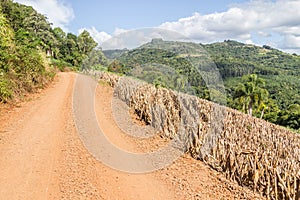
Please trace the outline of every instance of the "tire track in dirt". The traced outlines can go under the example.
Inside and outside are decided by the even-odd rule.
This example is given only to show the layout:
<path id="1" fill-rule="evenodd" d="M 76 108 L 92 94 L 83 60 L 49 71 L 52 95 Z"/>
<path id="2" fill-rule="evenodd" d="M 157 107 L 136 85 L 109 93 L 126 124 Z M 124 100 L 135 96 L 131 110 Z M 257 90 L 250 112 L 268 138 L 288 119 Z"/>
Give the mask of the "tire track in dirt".
<path id="1" fill-rule="evenodd" d="M 72 97 L 75 79 L 80 75 L 72 73 L 60 73 L 56 82 L 50 87 L 44 90 L 38 97 L 29 102 L 22 103 L 20 107 L 0 117 L 0 199 L 103 199 L 208 199 L 260 199 L 259 195 L 254 194 L 250 191 L 228 181 L 221 175 L 211 170 L 202 163 L 187 156 L 183 156 L 170 166 L 152 173 L 142 174 L 131 174 L 118 171 L 108 167 L 95 159 L 84 146 L 78 135 L 73 117 L 72 104 Z M 163 145 L 168 141 L 158 135 L 149 139 L 140 139 L 129 136 L 123 133 L 116 124 L 112 116 L 111 101 L 113 89 L 108 86 L 99 84 L 96 93 L 96 112 L 100 126 L 108 138 L 116 145 L 129 151 L 142 152 L 157 148 Z"/>
<path id="2" fill-rule="evenodd" d="M 53 197 L 57 197 L 58 183 L 56 170 L 58 165 L 57 161 L 59 153 L 62 132 L 61 128 L 64 122 L 63 114 L 65 105 L 69 97 L 68 96 L 72 90 L 72 81 L 75 75 L 73 74 L 59 74 L 59 81 L 54 84 L 54 86 L 47 89 L 45 94 L 33 101 L 25 103 L 22 107 L 11 113 L 12 117 L 7 120 L 1 128 L 5 130 L 4 134 L 5 142 L 1 144 L 0 149 L 0 186 L 0 199 L 48 199 Z"/>

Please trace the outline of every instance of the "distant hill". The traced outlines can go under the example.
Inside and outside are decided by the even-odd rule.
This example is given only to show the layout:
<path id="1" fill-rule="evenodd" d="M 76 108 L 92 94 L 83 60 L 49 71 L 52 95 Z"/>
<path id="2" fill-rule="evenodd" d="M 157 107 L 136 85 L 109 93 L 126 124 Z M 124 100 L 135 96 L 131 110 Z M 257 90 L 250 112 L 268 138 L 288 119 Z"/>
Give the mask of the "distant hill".
<path id="1" fill-rule="evenodd" d="M 109 70 L 134 76 L 154 84 L 182 91 L 188 90 L 194 94 L 203 98 L 209 98 L 208 90 L 200 72 L 194 64 L 198 61 L 202 62 L 200 67 L 204 68 L 208 66 L 209 61 L 207 61 L 207 52 L 202 48 L 200 44 L 192 43 L 186 43 L 158 40 L 156 39 L 151 42 L 129 51 L 125 51 L 122 55 L 117 58 L 120 66 L 109 67 Z M 195 55 L 199 56 L 203 55 L 205 59 L 201 59 Z M 142 74 L 136 74 L 140 72 Z"/>
<path id="2" fill-rule="evenodd" d="M 266 86 L 272 99 L 276 101 L 281 109 L 287 109 L 292 104 L 300 104 L 300 56 L 295 54 L 292 55 L 270 47 L 265 45 L 261 47 L 253 45 L 244 44 L 236 41 L 227 40 L 223 42 L 203 45 L 204 49 L 208 51 L 221 73 L 230 94 L 232 89 L 239 81 L 241 76 L 254 73 L 258 75 L 266 80 Z"/>
<path id="3" fill-rule="evenodd" d="M 116 59 L 122 55 L 123 54 L 129 51 L 128 49 L 117 49 L 113 50 L 104 50 L 103 52 L 106 57 L 106 58 L 111 59 L 111 60 Z"/>
<path id="4" fill-rule="evenodd" d="M 262 47 L 242 43 L 230 40 L 225 40 L 227 41 L 212 44 L 202 45 L 210 54 L 220 70 L 224 78 L 241 76 L 246 74 L 253 73 L 263 75 L 300 75 L 300 56 L 296 55 L 297 54 L 291 55 L 265 45 Z"/>
<path id="5" fill-rule="evenodd" d="M 133 50 L 124 50 L 103 52 L 111 58 L 116 54 L 119 66 L 109 67 L 109 71 L 115 71 L 129 75 L 134 75 L 138 70 L 140 74 L 136 78 L 148 77 L 146 81 L 173 89 L 178 87 L 177 83 L 179 78 L 185 77 L 184 84 L 188 83 L 193 90 L 195 95 L 209 100 L 212 91 L 209 92 L 206 86 L 207 80 L 215 80 L 214 75 L 209 73 L 213 66 L 216 66 L 220 73 L 225 84 L 229 106 L 235 107 L 232 103 L 233 94 L 235 89 L 240 82 L 242 76 L 250 74 L 256 74 L 266 82 L 266 88 L 270 94 L 269 97 L 275 104 L 269 114 L 266 116 L 269 121 L 281 124 L 286 124 L 278 121 L 280 117 L 287 118 L 284 112 L 287 110 L 293 110 L 290 106 L 299 107 L 300 103 L 300 56 L 295 54 L 289 54 L 265 45 L 261 47 L 242 43 L 230 40 L 211 44 L 202 44 L 182 42 L 165 41 L 156 39 Z M 207 72 L 206 82 L 202 77 L 203 72 Z M 176 77 L 175 83 L 171 81 L 172 77 Z M 220 84 L 215 86 L 220 89 Z M 300 122 L 296 120 L 296 124 Z M 300 127 L 300 124 L 295 126 Z"/>

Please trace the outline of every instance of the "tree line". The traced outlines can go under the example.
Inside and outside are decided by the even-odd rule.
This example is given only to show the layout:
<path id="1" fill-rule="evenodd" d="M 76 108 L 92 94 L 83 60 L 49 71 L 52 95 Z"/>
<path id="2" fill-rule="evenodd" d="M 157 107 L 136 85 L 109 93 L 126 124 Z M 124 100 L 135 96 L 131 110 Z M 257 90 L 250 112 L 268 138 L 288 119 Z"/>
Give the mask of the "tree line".
<path id="1" fill-rule="evenodd" d="M 0 102 L 8 102 L 16 96 L 19 96 L 25 92 L 31 92 L 37 88 L 42 87 L 55 76 L 55 66 L 62 70 L 67 66 L 74 69 L 79 69 L 92 50 L 98 45 L 86 30 L 77 36 L 71 33 L 66 33 L 59 27 L 53 28 L 51 23 L 47 20 L 47 17 L 39 13 L 31 7 L 16 3 L 11 0 L 1 0 L 0 5 Z"/>

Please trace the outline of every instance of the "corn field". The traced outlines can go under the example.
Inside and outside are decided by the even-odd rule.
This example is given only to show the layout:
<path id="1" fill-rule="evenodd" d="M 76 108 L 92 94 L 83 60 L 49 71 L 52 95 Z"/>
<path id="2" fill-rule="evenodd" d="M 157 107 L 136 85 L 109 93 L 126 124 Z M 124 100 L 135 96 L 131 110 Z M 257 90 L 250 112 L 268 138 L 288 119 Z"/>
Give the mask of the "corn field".
<path id="1" fill-rule="evenodd" d="M 108 82 L 115 90 L 114 95 L 126 102 L 130 109 L 133 109 L 140 118 L 170 139 L 180 137 L 185 143 L 185 151 L 190 154 L 196 159 L 201 160 L 215 169 L 225 174 L 228 179 L 238 182 L 242 186 L 248 187 L 261 194 L 269 199 L 287 199 L 296 200 L 300 199 L 300 135 L 296 134 L 276 125 L 267 122 L 261 119 L 255 118 L 235 110 L 215 104 L 211 102 L 190 95 L 179 93 L 163 88 L 156 88 L 152 85 L 128 78 L 121 78 L 115 75 L 106 73 L 97 73 L 96 77 Z"/>

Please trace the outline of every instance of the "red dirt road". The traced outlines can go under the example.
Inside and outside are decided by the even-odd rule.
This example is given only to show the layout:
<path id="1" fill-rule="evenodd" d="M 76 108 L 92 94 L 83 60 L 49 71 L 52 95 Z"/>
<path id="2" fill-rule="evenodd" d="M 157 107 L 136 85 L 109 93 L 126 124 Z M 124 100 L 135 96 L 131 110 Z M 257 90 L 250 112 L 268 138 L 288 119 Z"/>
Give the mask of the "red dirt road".
<path id="1" fill-rule="evenodd" d="M 121 172 L 113 169 L 96 160 L 88 151 L 80 140 L 73 118 L 72 103 L 72 98 L 75 80 L 78 75 L 74 73 L 60 73 L 52 85 L 37 95 L 33 95 L 33 99 L 23 103 L 18 107 L 0 110 L 0 199 L 6 200 L 23 199 L 136 199 L 263 199 L 258 195 L 253 193 L 249 190 L 240 187 L 235 183 L 229 182 L 220 174 L 211 170 L 201 162 L 193 159 L 186 155 L 179 159 L 170 166 L 152 173 L 140 174 L 133 174 Z M 110 101 L 112 97 L 112 88 L 103 84 L 98 86 L 97 90 L 95 107 L 99 125 L 110 140 L 118 146 L 130 151 L 141 152 L 147 149 L 155 148 L 165 143 L 165 139 L 157 136 L 147 140 L 140 140 L 124 134 L 117 126 L 112 115 L 112 111 Z"/>

